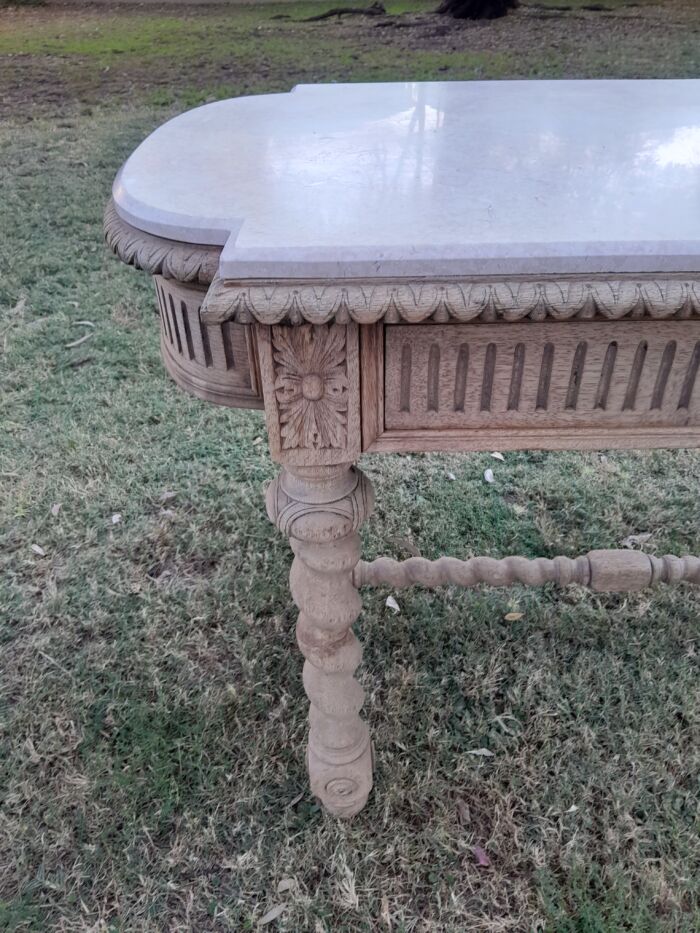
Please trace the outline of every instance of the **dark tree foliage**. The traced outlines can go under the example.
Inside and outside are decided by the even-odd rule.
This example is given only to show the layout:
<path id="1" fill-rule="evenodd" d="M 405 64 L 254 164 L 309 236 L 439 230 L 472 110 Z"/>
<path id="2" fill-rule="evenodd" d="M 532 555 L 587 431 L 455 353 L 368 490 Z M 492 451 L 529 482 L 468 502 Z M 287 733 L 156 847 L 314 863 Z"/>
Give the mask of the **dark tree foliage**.
<path id="1" fill-rule="evenodd" d="M 503 16 L 518 6 L 518 0 L 443 0 L 437 11 L 460 19 L 491 19 Z"/>

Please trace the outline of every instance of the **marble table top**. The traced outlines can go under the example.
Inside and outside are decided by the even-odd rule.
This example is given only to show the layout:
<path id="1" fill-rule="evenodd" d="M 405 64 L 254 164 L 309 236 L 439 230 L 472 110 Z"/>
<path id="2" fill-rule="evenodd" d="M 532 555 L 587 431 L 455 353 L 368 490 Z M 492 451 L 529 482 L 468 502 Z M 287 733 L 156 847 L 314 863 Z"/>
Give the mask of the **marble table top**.
<path id="1" fill-rule="evenodd" d="M 113 195 L 119 216 L 140 230 L 174 240 L 223 246 L 219 273 L 227 279 L 416 277 L 450 275 L 700 272 L 700 80 L 621 80 L 617 81 L 524 81 L 301 85 L 289 93 L 237 98 L 209 104 L 178 116 L 152 133 L 127 160 L 114 182 Z"/>

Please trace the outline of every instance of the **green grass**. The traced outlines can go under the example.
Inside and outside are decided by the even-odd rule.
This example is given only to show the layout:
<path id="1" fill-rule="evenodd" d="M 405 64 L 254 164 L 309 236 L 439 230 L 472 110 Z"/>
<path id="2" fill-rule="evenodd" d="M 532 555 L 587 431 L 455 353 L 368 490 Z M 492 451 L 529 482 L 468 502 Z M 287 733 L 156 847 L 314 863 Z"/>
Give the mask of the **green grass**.
<path id="1" fill-rule="evenodd" d="M 0 53 L 11 53 L 89 56 L 107 64 L 113 56 L 126 55 L 141 58 L 176 56 L 196 57 L 204 52 L 229 53 L 232 38 L 254 41 L 258 29 L 272 26 L 275 17 L 285 16 L 290 22 L 280 22 L 276 28 L 289 26 L 334 4 L 302 3 L 265 3 L 259 6 L 242 4 L 225 10 L 215 7 L 204 15 L 195 7 L 173 7 L 166 14 L 145 12 L 127 8 L 122 11 L 105 13 L 94 9 L 77 17 L 69 12 L 60 17 L 42 17 L 41 13 L 29 20 L 19 29 L 10 29 L 0 36 Z M 390 3 L 385 5 L 390 15 L 429 10 L 431 5 L 425 0 L 414 2 Z"/>
<path id="2" fill-rule="evenodd" d="M 301 23 L 306 16 L 333 4 L 287 3 L 204 8 L 175 6 L 158 15 L 141 8 L 126 8 L 117 13 L 95 9 L 77 15 L 63 9 L 20 11 L 8 18 L 0 35 L 0 81 L 6 90 L 3 111 L 56 112 L 57 106 L 103 106 L 106 102 L 134 100 L 135 87 L 146 104 L 185 107 L 236 93 L 287 89 L 296 82 L 315 81 L 570 77 L 697 76 L 700 72 L 700 53 L 697 41 L 697 7 L 689 0 L 667 0 L 662 9 L 654 3 L 633 4 L 608 0 L 605 12 L 593 13 L 577 0 L 569 5 L 525 2 L 519 11 L 495 23 L 455 23 L 430 15 L 432 0 L 387 4 L 392 20 L 388 25 L 373 18 L 347 18 L 319 23 Z"/>
<path id="3" fill-rule="evenodd" d="M 125 103 L 116 77 L 103 76 L 103 105 L 89 108 L 83 90 L 38 105 L 32 123 L 20 111 L 0 129 L 3 197 L 0 201 L 0 380 L 0 930 L 253 930 L 270 906 L 286 905 L 274 928 L 291 931 L 548 931 L 560 933 L 695 931 L 700 924 L 698 594 L 685 587 L 627 596 L 601 596 L 578 590 L 401 591 L 398 617 L 384 608 L 387 591 L 368 591 L 358 632 L 366 648 L 361 675 L 376 749 L 377 783 L 366 810 L 349 825 L 329 819 L 308 794 L 303 757 L 306 708 L 287 586 L 289 549 L 264 516 L 263 488 L 273 475 L 261 413 L 220 409 L 185 396 L 169 382 L 160 363 L 150 282 L 104 252 L 100 215 L 116 168 L 141 138 L 185 100 L 215 93 L 224 83 L 196 78 L 184 67 Z M 629 533 L 652 532 L 645 547 L 657 554 L 698 552 L 700 454 L 689 451 L 642 453 L 517 453 L 498 464 L 489 455 L 364 457 L 379 503 L 363 534 L 365 554 L 568 554 L 619 544 Z M 271 67 L 231 78 L 229 93 L 290 85 L 298 74 L 360 78 L 484 73 L 567 72 L 571 22 L 562 16 L 540 46 L 513 51 L 524 20 L 460 32 L 457 51 L 425 45 L 408 60 L 395 45 L 350 44 L 317 27 L 305 34 L 304 62 L 282 33 L 266 36 Z M 654 73 L 681 70 L 691 33 L 670 17 L 667 32 L 645 39 L 626 25 L 623 39 L 589 14 L 589 47 L 576 51 L 578 69 L 613 75 L 632 61 Z M 65 40 L 83 52 L 33 52 L 35 77 L 51 73 L 55 55 L 89 57 L 82 44 L 99 15 L 63 14 Z M 253 12 L 228 11 L 231 31 L 252 29 Z M 113 27 L 115 47 L 140 15 L 125 10 L 123 32 Z M 30 18 L 12 21 L 15 37 L 40 27 Z M 201 28 L 222 20 L 220 11 L 198 11 Z M 476 866 L 472 846 L 488 850 L 491 868 Z M 99 26 L 96 57 L 104 62 L 107 27 Z M 151 51 L 131 54 L 136 75 Z M 481 479 L 487 465 L 497 473 L 493 487 Z M 89 331 L 92 337 L 77 348 L 65 346 Z M 482 38 L 506 37 L 489 51 Z M 43 35 L 59 28 L 49 15 Z M 493 758 L 469 754 L 485 746 Z"/>

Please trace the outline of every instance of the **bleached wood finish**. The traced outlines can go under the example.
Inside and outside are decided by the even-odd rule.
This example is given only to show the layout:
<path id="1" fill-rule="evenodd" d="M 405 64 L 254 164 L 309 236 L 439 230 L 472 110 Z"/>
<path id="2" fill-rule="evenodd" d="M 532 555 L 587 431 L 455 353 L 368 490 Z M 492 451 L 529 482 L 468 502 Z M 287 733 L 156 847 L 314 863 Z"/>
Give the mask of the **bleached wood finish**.
<path id="1" fill-rule="evenodd" d="M 399 326 L 386 328 L 386 381 L 385 424 L 387 428 L 492 427 L 548 427 L 597 426 L 601 430 L 643 423 L 656 426 L 694 426 L 700 423 L 700 379 L 700 321 L 678 323 L 671 334 L 665 324 L 645 322 L 606 324 L 448 326 L 443 328 Z"/>
<path id="2" fill-rule="evenodd" d="M 197 285 L 181 283 L 156 275 L 154 279 L 161 330 L 161 354 L 167 370 L 181 388 L 207 401 L 232 407 L 263 408 L 254 335 L 252 328 L 230 322 L 219 324 L 207 324 L 201 319 L 200 308 L 206 289 Z"/>
<path id="3" fill-rule="evenodd" d="M 362 410 L 363 450 L 374 452 L 437 450 L 530 449 L 579 449 L 700 446 L 700 321 L 595 320 L 583 322 L 471 325 L 375 325 L 361 330 Z"/>
<path id="4" fill-rule="evenodd" d="M 381 557 L 371 562 L 360 561 L 355 567 L 353 578 L 357 587 L 382 585 L 399 588 L 417 585 L 429 588 L 452 585 L 469 588 L 484 584 L 489 586 L 506 587 L 518 584 L 541 586 L 550 582 L 562 586 L 577 584 L 589 587 L 598 592 L 621 592 L 636 591 L 661 583 L 674 584 L 686 581 L 700 586 L 700 558 L 691 556 L 677 557 L 670 555 L 659 557 L 628 550 L 597 550 L 576 558 L 565 557 L 528 559 L 518 556 L 497 559 L 489 557 L 475 557 L 464 561 L 447 557 L 432 561 L 419 557 L 401 561 Z"/>
<path id="5" fill-rule="evenodd" d="M 152 235 L 137 229 L 122 219 L 115 209 L 114 203 L 111 198 L 106 207 L 103 222 L 105 240 L 109 248 L 125 263 L 147 272 L 183 283 L 197 283 L 208 286 L 214 278 L 219 264 L 221 247 L 190 244 Z"/>
<path id="6" fill-rule="evenodd" d="M 353 676 L 363 653 L 351 628 L 361 609 L 359 585 L 530 585 L 579 583 L 599 591 L 634 590 L 657 583 L 700 582 L 699 558 L 653 557 L 630 551 L 596 551 L 582 557 L 528 560 L 520 557 L 391 561 L 360 562 L 359 527 L 372 510 L 371 484 L 352 465 L 362 451 L 389 451 L 700 446 L 700 279 L 696 276 L 559 276 L 551 280 L 529 277 L 353 282 L 221 282 L 214 276 L 219 248 L 190 246 L 137 232 L 107 209 L 106 237 L 121 259 L 154 273 L 161 326 L 161 349 L 166 368 L 182 388 L 211 402 L 265 408 L 272 457 L 284 467 L 267 492 L 268 514 L 292 545 L 291 593 L 299 609 L 297 640 L 305 658 L 304 685 L 311 704 L 308 759 L 311 787 L 331 813 L 347 818 L 362 809 L 372 786 L 372 754 L 368 727 L 359 716 L 364 693 Z"/>
<path id="7" fill-rule="evenodd" d="M 592 276 L 566 275 L 547 278 L 526 275 L 501 278 L 478 276 L 407 280 L 374 278 L 370 280 L 282 280 L 239 282 L 214 277 L 203 308 L 204 319 L 218 323 L 231 319 L 240 323 L 285 324 L 318 324 L 355 322 L 359 324 L 477 323 L 564 320 L 675 319 L 700 318 L 700 278 L 695 275 L 671 275 L 645 275 Z"/>
<path id="8" fill-rule="evenodd" d="M 372 754 L 368 727 L 359 716 L 365 693 L 352 675 L 362 659 L 362 649 L 351 627 L 361 610 L 361 601 L 351 576 L 360 556 L 359 527 L 373 509 L 373 492 L 368 479 L 358 470 L 345 465 L 286 468 L 267 490 L 268 516 L 289 539 L 295 555 L 290 576 L 291 593 L 298 607 L 297 640 L 305 659 L 303 682 L 311 704 L 308 762 L 312 790 L 333 815 L 350 817 L 363 808 L 372 785 Z"/>
<path id="9" fill-rule="evenodd" d="M 344 324 L 256 327 L 270 448 L 273 459 L 288 465 L 328 465 L 353 462 L 361 452 L 358 325 Z"/>

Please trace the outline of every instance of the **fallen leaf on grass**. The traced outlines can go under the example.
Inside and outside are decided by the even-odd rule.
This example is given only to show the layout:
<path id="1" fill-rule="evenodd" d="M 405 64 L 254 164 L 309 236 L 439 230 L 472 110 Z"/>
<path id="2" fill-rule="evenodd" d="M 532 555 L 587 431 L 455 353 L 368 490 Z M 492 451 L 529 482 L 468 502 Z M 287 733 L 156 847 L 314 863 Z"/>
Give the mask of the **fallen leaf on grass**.
<path id="1" fill-rule="evenodd" d="M 448 480 L 453 481 L 457 480 L 455 474 L 451 472 L 447 472 L 446 475 Z"/>
<path id="2" fill-rule="evenodd" d="M 393 929 L 392 928 L 391 915 L 390 913 L 388 897 L 386 895 L 382 895 L 381 902 L 381 908 L 380 915 L 382 920 L 389 930 Z"/>
<path id="3" fill-rule="evenodd" d="M 64 346 L 65 349 L 71 349 L 79 346 L 84 343 L 92 337 L 92 333 L 87 333 L 80 338 L 65 345 Z"/>
<path id="4" fill-rule="evenodd" d="M 42 547 L 37 544 L 31 544 L 31 550 L 35 553 L 40 556 L 46 556 L 46 552 Z"/>
<path id="5" fill-rule="evenodd" d="M 652 538 L 652 533 L 641 533 L 629 535 L 621 541 L 622 547 L 631 549 L 644 544 Z"/>
<path id="6" fill-rule="evenodd" d="M 476 845 L 472 849 L 475 860 L 478 865 L 482 867 L 490 867 L 491 863 L 488 855 L 484 849 L 480 846 Z"/>
<path id="7" fill-rule="evenodd" d="M 61 503 L 53 503 L 51 507 L 51 512 L 52 516 L 57 517 L 61 509 Z"/>
<path id="8" fill-rule="evenodd" d="M 283 893 L 290 890 L 294 887 L 294 880 L 289 878 L 285 878 L 280 881 L 277 887 L 277 893 Z"/>
<path id="9" fill-rule="evenodd" d="M 400 613 L 400 606 L 396 600 L 393 596 L 389 596 L 386 600 L 385 606 L 390 609 L 396 614 Z"/>
<path id="10" fill-rule="evenodd" d="M 618 464 L 614 462 L 609 460 L 606 455 L 600 455 L 600 464 L 603 469 L 608 472 L 614 474 L 618 474 L 620 470 Z"/>
<path id="11" fill-rule="evenodd" d="M 258 922 L 258 926 L 264 926 L 269 924 L 281 916 L 285 909 L 286 905 L 280 904 L 271 908 Z"/>
<path id="12" fill-rule="evenodd" d="M 112 525 L 115 525 L 121 523 L 122 519 L 122 515 L 119 513 L 114 513 L 111 517 L 111 521 Z"/>
<path id="13" fill-rule="evenodd" d="M 499 716 L 495 716 L 493 721 L 499 725 L 501 729 L 509 735 L 513 735 L 515 734 L 514 730 L 510 728 L 507 724 L 505 720 L 509 719 L 516 723 L 519 721 L 514 717 L 505 713 Z"/>
<path id="14" fill-rule="evenodd" d="M 500 461 L 505 461 L 505 457 L 502 453 L 498 451 L 495 451 L 491 453 L 491 457 Z"/>
<path id="15" fill-rule="evenodd" d="M 34 764 L 37 764 L 41 762 L 41 758 L 37 752 L 30 736 L 25 741 L 24 745 L 28 752 L 29 756 L 30 762 Z"/>
<path id="16" fill-rule="evenodd" d="M 488 757 L 494 757 L 494 753 L 490 750 L 486 748 L 482 747 L 481 748 L 469 750 L 468 753 L 475 756 Z"/>
<path id="17" fill-rule="evenodd" d="M 504 620 L 509 622 L 521 620 L 524 616 L 523 612 L 514 611 L 512 612 L 505 613 Z"/>
<path id="18" fill-rule="evenodd" d="M 464 826 L 468 825 L 471 821 L 471 812 L 467 802 L 459 798 L 456 803 L 459 821 Z"/>
<path id="19" fill-rule="evenodd" d="M 493 470 L 489 468 L 484 471 L 483 477 L 485 481 L 490 484 L 495 482 Z"/>

